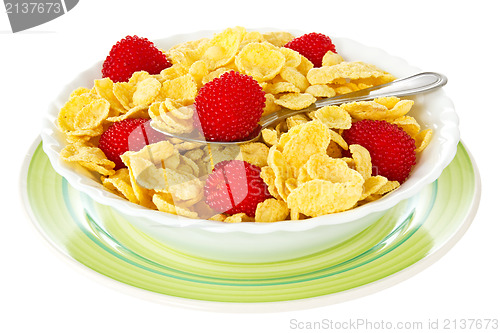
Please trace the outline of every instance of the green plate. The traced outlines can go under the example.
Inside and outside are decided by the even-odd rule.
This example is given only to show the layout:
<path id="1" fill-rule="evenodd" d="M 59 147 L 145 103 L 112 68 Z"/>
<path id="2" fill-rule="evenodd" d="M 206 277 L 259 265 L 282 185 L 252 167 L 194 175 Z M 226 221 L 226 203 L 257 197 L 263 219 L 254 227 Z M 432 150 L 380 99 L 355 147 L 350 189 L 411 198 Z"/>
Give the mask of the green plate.
<path id="1" fill-rule="evenodd" d="M 232 263 L 210 260 L 181 253 L 143 234 L 109 208 L 94 202 L 86 195 L 72 188 L 67 181 L 55 172 L 38 141 L 34 145 L 27 158 L 22 178 L 23 196 L 27 210 L 38 230 L 56 249 L 77 266 L 124 291 L 153 300 L 197 308 L 227 311 L 272 311 L 298 309 L 334 303 L 355 298 L 386 288 L 411 276 L 433 263 L 450 249 L 466 231 L 476 212 L 480 195 L 480 183 L 477 168 L 461 142 L 454 160 L 444 171 L 438 180 L 424 188 L 418 195 L 397 205 L 372 226 L 348 241 L 324 251 L 292 260 L 262 264 Z M 94 221 L 90 216 L 97 216 L 86 210 L 90 201 L 103 221 Z"/>

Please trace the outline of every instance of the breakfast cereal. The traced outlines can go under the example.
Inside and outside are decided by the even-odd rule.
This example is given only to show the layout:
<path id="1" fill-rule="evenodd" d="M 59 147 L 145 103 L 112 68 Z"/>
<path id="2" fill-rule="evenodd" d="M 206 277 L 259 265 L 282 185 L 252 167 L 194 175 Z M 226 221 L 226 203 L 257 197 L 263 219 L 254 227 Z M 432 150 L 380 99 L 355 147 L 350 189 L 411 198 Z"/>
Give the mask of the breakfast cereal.
<path id="1" fill-rule="evenodd" d="M 325 52 L 320 67 L 298 51 L 286 46 L 296 37 L 287 32 L 261 33 L 234 26 L 207 38 L 184 42 L 163 52 L 170 65 L 159 72 L 135 71 L 128 80 L 115 82 L 108 77 L 95 79 L 94 86 L 76 88 L 58 114 L 57 124 L 69 142 L 61 152 L 61 158 L 70 163 L 76 163 L 98 175 L 104 188 L 135 204 L 167 213 L 228 223 L 253 222 L 273 222 L 308 218 L 345 211 L 378 199 L 399 187 L 400 182 L 375 173 L 374 161 L 368 148 L 356 143 L 348 143 L 345 134 L 355 123 L 363 121 L 381 121 L 400 127 L 415 143 L 415 153 L 421 153 L 432 139 L 432 129 L 423 129 L 414 117 L 409 115 L 414 101 L 389 96 L 376 99 L 323 107 L 313 111 L 292 116 L 263 130 L 260 140 L 251 143 L 221 145 L 199 143 L 164 137 L 159 141 L 148 124 L 151 120 L 160 129 L 175 134 L 190 133 L 201 127 L 196 111 L 196 99 L 201 89 L 233 72 L 238 72 L 255 79 L 262 89 L 263 103 L 262 116 L 283 109 L 300 110 L 312 105 L 318 100 L 390 82 L 396 79 L 393 75 L 371 64 L 359 61 L 346 61 L 332 48 Z M 228 210 L 217 211 L 206 199 L 206 182 L 217 167 L 227 167 L 225 177 L 229 179 L 237 166 L 227 166 L 224 161 L 242 160 L 258 168 L 261 180 L 266 185 L 252 211 L 227 214 Z M 117 164 L 100 147 L 100 136 L 114 124 L 133 119 L 145 119 L 139 126 L 146 139 L 145 146 L 119 154 L 125 167 L 114 169 Z M 223 188 L 236 198 L 241 188 L 228 182 Z M 243 196 L 250 195 L 253 189 L 249 186 Z"/>

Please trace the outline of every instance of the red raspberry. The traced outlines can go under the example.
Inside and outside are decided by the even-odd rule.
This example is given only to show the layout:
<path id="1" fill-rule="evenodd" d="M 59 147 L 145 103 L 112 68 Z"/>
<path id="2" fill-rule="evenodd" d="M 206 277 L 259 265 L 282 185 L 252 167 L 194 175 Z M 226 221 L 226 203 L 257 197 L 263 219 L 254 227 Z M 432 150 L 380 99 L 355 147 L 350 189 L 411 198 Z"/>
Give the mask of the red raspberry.
<path id="1" fill-rule="evenodd" d="M 265 106 L 265 94 L 258 82 L 251 77 L 234 71 L 230 71 L 204 85 L 200 90 L 195 100 L 195 105 L 197 112 L 197 121 L 195 121 L 195 126 L 202 131 L 207 141 L 217 141 L 224 142 L 237 141 L 247 137 L 257 126 Z"/>
<path id="2" fill-rule="evenodd" d="M 313 32 L 313 33 L 306 34 L 295 38 L 289 42 L 284 46 L 293 50 L 297 51 L 313 63 L 315 67 L 321 67 L 322 63 L 322 59 L 325 54 L 329 51 L 336 52 L 335 46 L 329 37 L 323 34 Z"/>
<path id="3" fill-rule="evenodd" d="M 146 38 L 141 38 L 137 36 L 127 36 L 115 44 L 112 48 L 109 54 L 103 64 L 102 72 L 103 78 L 108 77 L 114 82 L 121 82 L 128 81 L 134 72 L 143 70 L 151 74 L 159 74 L 162 70 L 171 66 L 170 62 L 162 52 L 151 42 Z"/>
<path id="4" fill-rule="evenodd" d="M 353 124 L 351 128 L 343 132 L 343 137 L 349 145 L 354 144 L 359 144 L 368 150 L 371 154 L 373 175 L 380 175 L 384 176 L 390 180 L 395 180 L 402 184 L 406 180 L 413 166 L 416 162 L 415 143 L 413 139 L 401 128 L 395 124 L 391 124 L 385 121 L 367 120 L 362 120 Z"/>
<path id="5" fill-rule="evenodd" d="M 100 137 L 98 147 L 103 151 L 107 158 L 115 163 L 115 170 L 125 167 L 120 157 L 124 153 L 127 151 L 139 151 L 147 145 L 161 141 L 165 139 L 165 136 L 151 128 L 149 119 L 141 118 L 135 119 L 126 119 L 112 124 Z"/>
<path id="6" fill-rule="evenodd" d="M 214 166 L 214 171 L 208 176 L 204 190 L 206 202 L 210 207 L 218 212 L 232 215 L 238 213 L 244 213 L 251 217 L 255 217 L 255 211 L 259 203 L 267 199 L 272 197 L 268 190 L 267 185 L 260 176 L 260 168 L 245 161 L 236 160 L 220 162 Z"/>

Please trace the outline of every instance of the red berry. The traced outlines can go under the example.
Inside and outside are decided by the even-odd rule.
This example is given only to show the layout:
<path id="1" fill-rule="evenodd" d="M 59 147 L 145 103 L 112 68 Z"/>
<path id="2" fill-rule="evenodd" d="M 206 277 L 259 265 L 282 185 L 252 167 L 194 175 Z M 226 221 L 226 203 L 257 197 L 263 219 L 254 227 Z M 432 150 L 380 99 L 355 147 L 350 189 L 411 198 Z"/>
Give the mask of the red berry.
<path id="1" fill-rule="evenodd" d="M 114 82 L 121 82 L 128 81 L 134 72 L 143 70 L 151 74 L 159 74 L 162 70 L 171 66 L 170 62 L 162 52 L 151 42 L 146 38 L 141 38 L 137 36 L 127 36 L 115 44 L 112 48 L 109 54 L 103 64 L 102 72 L 103 78 L 108 77 Z"/>
<path id="2" fill-rule="evenodd" d="M 284 46 L 293 50 L 297 51 L 313 63 L 315 67 L 321 67 L 322 63 L 322 59 L 325 54 L 329 51 L 336 52 L 335 46 L 329 37 L 323 34 L 313 32 L 313 33 L 306 34 L 295 38 L 289 42 Z"/>
<path id="3" fill-rule="evenodd" d="M 218 212 L 231 215 L 239 213 L 244 213 L 251 217 L 255 217 L 255 211 L 259 203 L 267 199 L 272 197 L 268 190 L 267 185 L 260 176 L 260 168 L 245 161 L 236 160 L 220 162 L 216 164 L 213 171 L 208 178 L 204 190 L 206 202 L 210 207 Z"/>
<path id="4" fill-rule="evenodd" d="M 120 157 L 124 153 L 128 151 L 139 151 L 147 145 L 161 141 L 165 139 L 165 136 L 151 128 L 149 119 L 141 118 L 135 119 L 126 119 L 112 124 L 100 137 L 98 147 L 103 151 L 107 158 L 115 163 L 115 170 L 125 167 Z"/>
<path id="5" fill-rule="evenodd" d="M 240 140 L 248 136 L 257 126 L 265 106 L 265 94 L 258 82 L 251 77 L 234 71 L 230 71 L 204 85 L 200 90 L 195 100 L 195 105 L 197 112 L 197 121 L 195 121 L 195 126 L 202 131 L 207 141 L 214 141 L 227 142 Z"/>
<path id="6" fill-rule="evenodd" d="M 343 132 L 343 137 L 349 145 L 354 144 L 359 144 L 368 150 L 371 156 L 374 175 L 381 175 L 391 180 L 395 180 L 402 184 L 407 179 L 413 166 L 416 162 L 415 143 L 413 139 L 401 128 L 395 124 L 391 124 L 385 121 L 367 120 L 362 120 L 353 124 L 351 128 Z"/>

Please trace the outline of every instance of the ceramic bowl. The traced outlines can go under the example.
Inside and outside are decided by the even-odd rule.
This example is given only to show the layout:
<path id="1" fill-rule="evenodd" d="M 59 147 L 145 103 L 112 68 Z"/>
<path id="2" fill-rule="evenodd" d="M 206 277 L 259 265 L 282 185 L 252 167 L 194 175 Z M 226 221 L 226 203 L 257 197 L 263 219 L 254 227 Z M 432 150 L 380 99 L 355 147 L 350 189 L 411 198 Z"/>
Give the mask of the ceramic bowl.
<path id="1" fill-rule="evenodd" d="M 190 219 L 148 209 L 132 203 L 109 192 L 101 185 L 98 178 L 80 167 L 63 161 L 59 157 L 59 153 L 66 143 L 64 137 L 55 124 L 58 112 L 74 89 L 81 86 L 92 87 L 94 79 L 101 77 L 100 69 L 102 65 L 102 60 L 80 74 L 71 82 L 66 85 L 51 105 L 44 120 L 41 135 L 43 142 L 43 148 L 55 170 L 67 180 L 71 185 L 92 200 L 82 200 L 84 209 L 86 203 L 92 202 L 110 207 L 123 218 L 123 223 L 130 223 L 153 239 L 167 244 L 174 249 L 185 253 L 217 260 L 236 262 L 267 262 L 291 259 L 317 252 L 328 248 L 354 236 L 381 218 L 387 217 L 386 213 L 401 202 L 418 194 L 423 187 L 435 181 L 454 157 L 459 139 L 458 119 L 452 102 L 442 89 L 416 96 L 408 96 L 416 102 L 409 115 L 416 118 L 423 128 L 432 128 L 434 133 L 432 140 L 426 150 L 418 156 L 417 163 L 408 179 L 400 188 L 378 200 L 345 212 L 337 213 L 299 221 L 287 221 L 271 223 L 225 223 L 200 219 Z M 364 61 L 375 65 L 391 73 L 397 77 L 404 77 L 423 71 L 418 68 L 410 65 L 403 59 L 391 55 L 378 48 L 366 46 L 347 38 L 332 38 L 338 52 L 348 61 Z M 178 35 L 154 41 L 160 48 L 165 49 L 184 41 L 213 36 L 216 31 L 201 31 L 188 34 Z M 97 224 L 106 216 L 91 216 Z M 304 33 L 299 31 L 290 31 L 297 36 Z M 280 29 L 259 29 L 259 31 L 268 31 Z"/>

